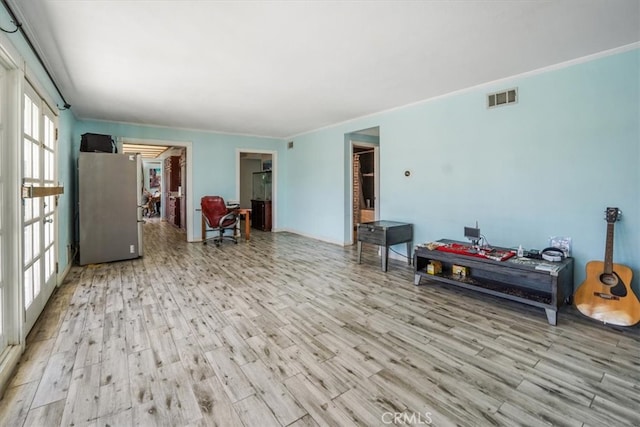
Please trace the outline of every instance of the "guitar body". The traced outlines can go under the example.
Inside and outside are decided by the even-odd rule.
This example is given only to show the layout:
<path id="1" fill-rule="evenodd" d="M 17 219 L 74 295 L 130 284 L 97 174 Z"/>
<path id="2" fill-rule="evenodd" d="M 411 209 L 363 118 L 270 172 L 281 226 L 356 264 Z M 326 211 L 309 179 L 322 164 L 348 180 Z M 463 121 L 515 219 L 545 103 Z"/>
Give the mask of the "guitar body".
<path id="1" fill-rule="evenodd" d="M 579 311 L 583 314 L 594 319 L 607 323 L 620 326 L 632 326 L 640 321 L 640 302 L 630 286 L 633 275 L 632 270 L 627 266 L 613 263 L 613 246 L 614 224 L 620 217 L 621 213 L 619 209 L 614 207 L 608 207 L 605 212 L 607 224 L 607 230 L 605 252 L 605 261 L 589 261 L 586 266 L 586 278 L 574 295 L 574 302 Z"/>
<path id="2" fill-rule="evenodd" d="M 613 264 L 613 271 L 614 279 L 603 277 L 605 273 L 605 263 L 601 261 L 589 261 L 586 266 L 586 278 L 574 295 L 574 303 L 582 314 L 605 323 L 621 326 L 632 326 L 640 321 L 640 302 L 630 287 L 633 273 L 629 267 L 621 264 Z M 626 296 L 616 296 L 611 293 L 612 287 L 622 285 L 626 288 Z M 617 284 L 609 284 L 608 280 L 617 280 Z"/>

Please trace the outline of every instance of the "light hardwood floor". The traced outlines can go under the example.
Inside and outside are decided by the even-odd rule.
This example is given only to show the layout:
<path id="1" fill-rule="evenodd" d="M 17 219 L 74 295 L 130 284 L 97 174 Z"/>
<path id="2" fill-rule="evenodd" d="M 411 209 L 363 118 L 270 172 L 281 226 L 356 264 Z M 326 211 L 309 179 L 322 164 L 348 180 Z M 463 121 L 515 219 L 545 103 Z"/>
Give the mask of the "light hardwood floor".
<path id="1" fill-rule="evenodd" d="M 28 338 L 27 350 L 0 405 L 0 426 L 131 426 L 241 426 L 514 425 L 621 426 L 640 425 L 640 329 L 607 327 L 583 317 L 570 307 L 560 310 L 557 327 L 548 325 L 543 310 L 435 284 L 414 286 L 412 268 L 393 259 L 388 272 L 382 274 L 374 248 L 366 247 L 361 266 L 356 263 L 356 251 L 288 233 L 252 233 L 250 242 L 226 243 L 221 247 L 184 242 L 184 235 L 166 223 L 146 224 L 146 257 L 137 260 L 74 268 L 63 284 L 58 288 Z"/>

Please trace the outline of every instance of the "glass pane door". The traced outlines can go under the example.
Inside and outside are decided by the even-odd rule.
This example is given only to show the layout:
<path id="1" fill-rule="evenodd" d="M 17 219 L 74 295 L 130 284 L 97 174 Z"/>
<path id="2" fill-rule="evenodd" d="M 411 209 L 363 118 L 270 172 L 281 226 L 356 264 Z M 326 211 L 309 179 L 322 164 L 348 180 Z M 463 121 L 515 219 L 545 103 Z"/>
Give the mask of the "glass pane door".
<path id="1" fill-rule="evenodd" d="M 23 199 L 23 274 L 25 321 L 26 331 L 31 329 L 55 286 L 56 279 L 55 262 L 56 219 L 55 210 L 56 204 L 55 195 L 45 197 Z M 55 156 L 56 152 L 55 117 L 48 107 L 40 99 L 32 88 L 27 87 L 24 94 L 23 137 L 22 145 L 23 151 L 23 184 L 41 187 L 50 187 L 55 185 Z"/>

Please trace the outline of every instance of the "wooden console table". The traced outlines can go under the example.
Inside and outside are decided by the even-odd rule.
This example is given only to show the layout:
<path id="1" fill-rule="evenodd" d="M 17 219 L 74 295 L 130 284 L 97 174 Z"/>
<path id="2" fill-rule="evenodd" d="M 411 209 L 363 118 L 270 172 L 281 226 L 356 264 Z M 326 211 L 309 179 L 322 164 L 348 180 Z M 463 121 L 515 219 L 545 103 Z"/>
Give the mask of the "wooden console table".
<path id="1" fill-rule="evenodd" d="M 491 259 L 446 252 L 417 245 L 414 256 L 414 284 L 419 285 L 422 278 L 445 283 L 538 307 L 544 308 L 549 324 L 557 325 L 557 312 L 560 306 L 570 300 L 573 294 L 573 276 L 574 262 L 573 258 L 567 258 L 560 262 L 552 262 L 514 257 L 504 261 L 497 261 Z M 430 261 L 440 261 L 443 270 L 438 274 L 427 274 L 427 267 Z M 453 265 L 467 268 L 469 273 L 465 276 L 453 274 Z M 444 239 L 436 243 L 463 243 Z"/>
<path id="2" fill-rule="evenodd" d="M 388 256 L 389 246 L 406 242 L 407 248 L 407 256 L 408 264 L 411 265 L 412 258 L 413 228 L 412 224 L 392 221 L 385 221 L 384 220 L 357 224 L 357 237 L 358 263 L 361 263 L 362 243 L 369 243 L 384 247 L 384 250 L 381 257 L 381 267 L 383 272 L 387 272 Z"/>

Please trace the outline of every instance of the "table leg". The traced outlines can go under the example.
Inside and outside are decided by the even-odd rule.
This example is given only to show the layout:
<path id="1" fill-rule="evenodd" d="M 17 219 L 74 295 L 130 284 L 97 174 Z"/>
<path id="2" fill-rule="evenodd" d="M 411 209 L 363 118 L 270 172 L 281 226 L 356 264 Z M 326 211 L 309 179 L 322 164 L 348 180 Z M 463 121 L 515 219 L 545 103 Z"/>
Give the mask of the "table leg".
<path id="1" fill-rule="evenodd" d="M 360 242 L 359 240 L 357 243 L 358 262 L 359 265 L 361 262 L 362 244 L 361 240 Z"/>
<path id="2" fill-rule="evenodd" d="M 407 249 L 407 257 L 408 265 L 412 265 L 412 241 L 406 243 Z"/>
<path id="3" fill-rule="evenodd" d="M 245 237 L 246 241 L 249 241 L 250 239 L 250 220 L 251 214 L 248 210 L 246 213 L 245 211 Z"/>
<path id="4" fill-rule="evenodd" d="M 557 325 L 557 310 L 549 309 L 545 308 L 545 310 L 548 322 L 550 325 L 555 326 Z"/>
<path id="5" fill-rule="evenodd" d="M 387 272 L 388 256 L 389 248 L 386 244 L 384 247 L 384 250 L 382 254 L 382 270 L 383 272 Z"/>
<path id="6" fill-rule="evenodd" d="M 414 285 L 418 286 L 420 283 L 421 275 L 419 274 L 415 274 L 414 277 Z"/>

